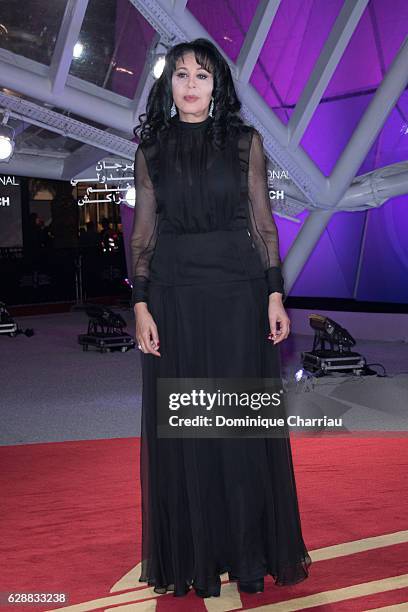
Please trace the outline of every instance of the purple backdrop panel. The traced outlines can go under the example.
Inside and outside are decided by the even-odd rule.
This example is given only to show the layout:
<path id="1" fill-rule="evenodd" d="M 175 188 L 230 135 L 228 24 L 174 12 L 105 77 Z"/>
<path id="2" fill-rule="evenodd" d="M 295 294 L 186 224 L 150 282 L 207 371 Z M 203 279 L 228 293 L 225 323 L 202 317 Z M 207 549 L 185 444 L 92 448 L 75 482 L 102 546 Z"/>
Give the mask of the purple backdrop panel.
<path id="1" fill-rule="evenodd" d="M 371 0 L 370 5 L 371 10 L 370 14 L 375 31 L 378 38 L 378 60 L 381 64 L 383 69 L 387 70 L 403 42 L 408 32 L 408 4 L 407 0 L 376 0 Z"/>
<path id="2" fill-rule="evenodd" d="M 363 174 L 369 171 L 402 161 L 408 160 L 408 92 L 404 91 L 397 104 L 391 112 L 384 126 L 374 142 L 366 158 L 357 174 Z"/>
<path id="3" fill-rule="evenodd" d="M 326 176 L 330 175 L 340 155 L 344 149 L 358 124 L 373 95 L 361 96 L 321 103 L 317 108 L 309 125 L 301 141 L 301 145 L 320 169 Z"/>
<path id="4" fill-rule="evenodd" d="M 302 146 L 316 164 L 326 176 L 330 175 L 337 161 L 358 124 L 373 95 L 368 95 L 320 104 L 301 142 Z M 380 167 L 408 159 L 408 92 L 404 91 L 396 106 L 391 112 L 379 134 L 370 149 L 365 160 L 357 172 L 357 176 L 373 170 Z"/>
<path id="5" fill-rule="evenodd" d="M 280 108 L 289 108 L 296 104 L 318 57 L 326 39 L 342 6 L 342 0 L 282 0 L 262 49 L 260 56 L 252 74 L 250 82 L 275 112 Z M 286 124 L 289 116 L 279 114 L 279 118 Z"/>
<path id="6" fill-rule="evenodd" d="M 352 35 L 350 40 L 323 95 L 323 98 L 331 98 L 337 96 L 341 96 L 345 94 L 354 95 L 359 92 L 376 88 L 382 79 L 381 69 L 378 59 L 378 55 L 375 36 L 375 32 L 372 25 L 371 12 L 369 7 L 369 3 Z"/>
<path id="7" fill-rule="evenodd" d="M 386 301 L 401 303 L 408 303 L 408 196 L 406 195 L 388 201 L 380 208 L 369 212 L 358 290 L 356 297 L 361 300 Z"/>
<path id="8" fill-rule="evenodd" d="M 339 212 L 332 217 L 325 231 L 322 235 L 290 292 L 290 296 L 308 296 L 342 298 L 352 298 L 357 270 L 364 225 L 364 213 Z M 278 226 L 282 258 L 284 258 L 302 226 L 275 216 Z M 309 213 L 304 211 L 299 217 L 303 223 Z"/>
<path id="9" fill-rule="evenodd" d="M 232 2 L 228 2 L 221 0 L 189 0 L 187 3 L 187 8 L 223 50 L 230 59 L 235 62 L 239 54 L 245 35 L 249 28 L 258 4 L 258 0 L 235 0 Z"/>

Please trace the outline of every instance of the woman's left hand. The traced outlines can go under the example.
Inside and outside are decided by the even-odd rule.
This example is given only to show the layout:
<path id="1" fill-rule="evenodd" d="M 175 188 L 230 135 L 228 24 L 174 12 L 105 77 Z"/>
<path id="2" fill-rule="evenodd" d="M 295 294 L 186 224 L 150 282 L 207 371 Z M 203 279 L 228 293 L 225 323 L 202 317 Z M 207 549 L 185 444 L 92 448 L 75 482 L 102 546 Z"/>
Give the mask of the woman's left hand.
<path id="1" fill-rule="evenodd" d="M 282 301 L 282 293 L 272 293 L 269 297 L 268 315 L 270 327 L 270 334 L 267 339 L 273 340 L 273 344 L 275 345 L 281 342 L 287 338 L 290 332 L 290 320 L 284 308 Z"/>

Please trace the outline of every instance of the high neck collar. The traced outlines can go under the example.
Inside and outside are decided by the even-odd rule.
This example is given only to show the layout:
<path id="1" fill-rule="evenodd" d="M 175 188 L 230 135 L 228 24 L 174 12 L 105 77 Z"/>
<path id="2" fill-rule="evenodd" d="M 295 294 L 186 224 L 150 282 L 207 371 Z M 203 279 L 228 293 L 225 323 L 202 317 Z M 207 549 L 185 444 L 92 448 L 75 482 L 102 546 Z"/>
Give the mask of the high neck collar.
<path id="1" fill-rule="evenodd" d="M 171 120 L 177 126 L 183 129 L 197 129 L 205 127 L 211 122 L 212 118 L 210 115 L 207 115 L 206 119 L 196 122 L 189 122 L 181 120 L 177 113 Z"/>

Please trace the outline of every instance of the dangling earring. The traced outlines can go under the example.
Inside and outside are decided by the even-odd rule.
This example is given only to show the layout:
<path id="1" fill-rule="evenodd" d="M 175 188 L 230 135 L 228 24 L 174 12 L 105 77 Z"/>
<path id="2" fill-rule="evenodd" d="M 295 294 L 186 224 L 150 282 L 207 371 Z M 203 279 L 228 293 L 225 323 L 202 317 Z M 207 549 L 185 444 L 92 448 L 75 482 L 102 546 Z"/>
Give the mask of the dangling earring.
<path id="1" fill-rule="evenodd" d="M 209 116 L 213 117 L 214 103 L 214 99 L 212 96 L 210 105 L 209 110 Z"/>
<path id="2" fill-rule="evenodd" d="M 171 109 L 170 115 L 171 117 L 175 116 L 177 112 L 176 107 L 173 99 L 173 103 Z"/>

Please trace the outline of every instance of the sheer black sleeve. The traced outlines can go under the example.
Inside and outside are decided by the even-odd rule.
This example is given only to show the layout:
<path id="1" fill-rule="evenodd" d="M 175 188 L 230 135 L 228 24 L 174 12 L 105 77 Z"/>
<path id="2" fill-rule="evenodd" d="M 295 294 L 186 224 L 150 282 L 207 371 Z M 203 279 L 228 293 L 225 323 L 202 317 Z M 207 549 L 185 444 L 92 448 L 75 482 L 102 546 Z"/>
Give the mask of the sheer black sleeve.
<path id="1" fill-rule="evenodd" d="M 156 244 L 158 229 L 158 215 L 153 185 L 150 178 L 144 153 L 140 145 L 135 153 L 134 173 L 136 196 L 132 231 L 130 240 L 132 279 L 132 305 L 138 302 L 147 302 L 147 294 L 149 279 L 149 268 Z"/>
<path id="2" fill-rule="evenodd" d="M 248 180 L 248 189 L 249 203 L 248 207 L 249 217 L 249 228 L 263 265 L 268 285 L 268 294 L 279 291 L 284 297 L 284 281 L 281 270 L 281 263 L 279 251 L 279 240 L 277 228 L 271 209 L 268 190 L 266 162 L 262 138 L 259 132 L 253 127 L 253 132 L 249 157 Z"/>

